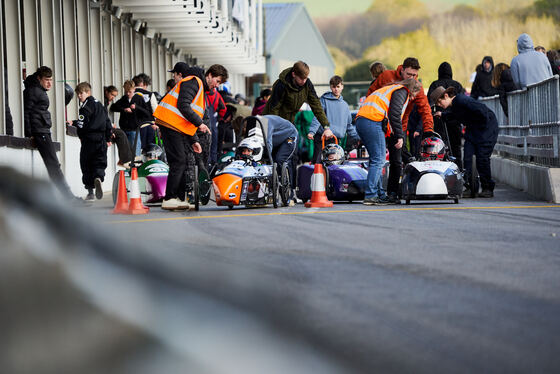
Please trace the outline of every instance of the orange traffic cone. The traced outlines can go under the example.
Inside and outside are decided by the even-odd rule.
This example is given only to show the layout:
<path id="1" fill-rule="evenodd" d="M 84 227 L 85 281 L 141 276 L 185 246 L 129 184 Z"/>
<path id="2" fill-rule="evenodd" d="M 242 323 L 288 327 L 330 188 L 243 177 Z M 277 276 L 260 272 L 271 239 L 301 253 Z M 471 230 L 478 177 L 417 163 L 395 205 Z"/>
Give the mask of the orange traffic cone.
<path id="1" fill-rule="evenodd" d="M 125 179 L 124 170 L 119 171 L 119 182 L 117 194 L 117 198 L 115 206 L 111 214 L 127 214 L 129 206 L 128 201 L 126 184 Z"/>
<path id="2" fill-rule="evenodd" d="M 325 173 L 323 169 L 323 165 L 320 163 L 316 163 L 314 169 L 311 181 L 311 185 L 312 195 L 310 200 L 304 204 L 306 208 L 315 207 L 333 207 L 333 202 L 328 200 L 325 189 Z"/>
<path id="3" fill-rule="evenodd" d="M 144 206 L 141 201 L 137 170 L 134 166 L 131 170 L 130 193 L 131 191 L 130 201 L 128 209 L 127 214 L 146 214 L 149 212 L 149 208 Z"/>

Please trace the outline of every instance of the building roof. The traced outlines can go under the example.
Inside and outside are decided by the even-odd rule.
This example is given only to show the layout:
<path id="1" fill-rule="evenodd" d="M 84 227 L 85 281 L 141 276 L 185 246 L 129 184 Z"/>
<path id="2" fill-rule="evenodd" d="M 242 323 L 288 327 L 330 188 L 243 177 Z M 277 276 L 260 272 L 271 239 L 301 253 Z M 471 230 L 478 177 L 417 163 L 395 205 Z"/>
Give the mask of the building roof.
<path id="1" fill-rule="evenodd" d="M 303 3 L 268 3 L 263 5 L 264 13 L 265 35 L 265 54 L 271 51 L 276 43 L 281 39 L 281 37 L 286 31 L 297 12 L 303 8 Z"/>

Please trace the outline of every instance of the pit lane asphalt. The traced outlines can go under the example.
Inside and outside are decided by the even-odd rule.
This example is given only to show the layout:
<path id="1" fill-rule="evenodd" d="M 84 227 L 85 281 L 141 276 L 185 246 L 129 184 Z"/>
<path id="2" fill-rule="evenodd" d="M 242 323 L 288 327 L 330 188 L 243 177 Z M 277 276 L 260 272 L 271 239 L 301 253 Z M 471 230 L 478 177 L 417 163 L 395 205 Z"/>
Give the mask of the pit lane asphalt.
<path id="1" fill-rule="evenodd" d="M 159 247 L 172 248 L 184 255 L 185 262 L 191 255 L 204 256 L 221 263 L 233 263 L 277 279 L 276 288 L 269 291 L 292 295 L 287 311 L 307 327 L 307 331 L 328 341 L 332 350 L 353 361 L 363 372 L 466 372 L 560 372 L 560 206 L 536 200 L 504 185 L 498 185 L 493 199 L 462 199 L 458 205 L 447 202 L 429 202 L 377 207 L 367 207 L 359 203 L 338 203 L 327 209 L 306 209 L 300 204 L 290 208 L 227 209 L 210 204 L 197 212 L 165 212 L 156 206 L 147 216 L 111 216 L 108 196 L 87 209 L 98 221 L 127 237 L 130 242 L 153 247 L 156 256 Z"/>

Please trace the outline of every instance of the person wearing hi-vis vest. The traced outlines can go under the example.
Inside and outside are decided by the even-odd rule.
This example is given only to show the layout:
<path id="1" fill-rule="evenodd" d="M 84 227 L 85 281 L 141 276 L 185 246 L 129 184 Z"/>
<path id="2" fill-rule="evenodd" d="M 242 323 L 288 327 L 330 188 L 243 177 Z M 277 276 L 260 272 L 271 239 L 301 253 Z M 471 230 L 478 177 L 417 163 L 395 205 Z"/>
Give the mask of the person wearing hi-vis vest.
<path id="1" fill-rule="evenodd" d="M 227 80 L 228 74 L 226 68 L 221 65 L 211 65 L 204 75 L 200 69 L 190 69 L 185 62 L 177 62 L 171 71 L 174 75 L 176 84 L 162 99 L 153 114 L 156 122 L 160 127 L 169 166 L 169 171 L 166 188 L 166 193 L 161 208 L 165 210 L 183 210 L 191 208 L 185 198 L 186 174 L 188 152 L 190 147 L 195 152 L 199 154 L 202 150 L 196 135 L 197 128 L 203 132 L 210 132 L 209 128 L 202 123 L 205 110 L 205 93 L 211 90 Z"/>
<path id="2" fill-rule="evenodd" d="M 403 146 L 404 136 L 402 125 L 402 118 L 409 103 L 421 90 L 421 84 L 413 78 L 410 78 L 384 87 L 370 94 L 358 112 L 356 118 L 356 129 L 369 154 L 368 172 L 364 203 L 366 205 L 386 205 L 391 202 L 384 190 L 382 184 L 382 170 L 385 160 L 386 147 L 385 138 L 390 136 L 396 139 L 395 147 L 399 149 Z"/>

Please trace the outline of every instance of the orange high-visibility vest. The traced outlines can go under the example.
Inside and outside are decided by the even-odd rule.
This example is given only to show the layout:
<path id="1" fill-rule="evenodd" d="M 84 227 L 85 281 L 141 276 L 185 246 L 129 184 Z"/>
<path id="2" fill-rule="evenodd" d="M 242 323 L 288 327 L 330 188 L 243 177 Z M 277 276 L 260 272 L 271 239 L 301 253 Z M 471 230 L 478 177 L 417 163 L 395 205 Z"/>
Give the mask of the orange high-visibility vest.
<path id="1" fill-rule="evenodd" d="M 398 84 L 393 84 L 391 85 L 385 86 L 369 95 L 358 112 L 356 116 L 366 118 L 376 122 L 381 122 L 384 118 L 388 118 L 388 112 L 391 98 L 393 93 L 397 90 L 405 86 Z M 401 119 L 402 119 L 409 101 L 408 95 L 406 101 L 402 108 Z M 390 136 L 391 132 L 390 123 L 387 127 L 386 137 Z"/>
<path id="2" fill-rule="evenodd" d="M 187 76 L 174 86 L 164 97 L 158 105 L 153 115 L 156 119 L 156 123 L 173 129 L 179 132 L 192 136 L 197 131 L 197 127 L 184 117 L 177 107 L 181 83 L 193 79 L 197 81 L 199 85 L 199 90 L 190 105 L 193 110 L 202 120 L 205 108 L 205 100 L 203 83 L 201 79 L 195 76 Z"/>

